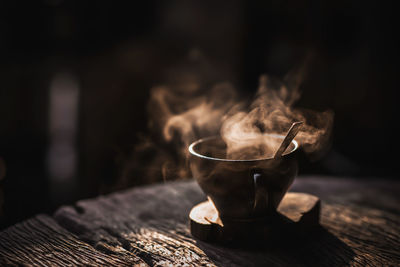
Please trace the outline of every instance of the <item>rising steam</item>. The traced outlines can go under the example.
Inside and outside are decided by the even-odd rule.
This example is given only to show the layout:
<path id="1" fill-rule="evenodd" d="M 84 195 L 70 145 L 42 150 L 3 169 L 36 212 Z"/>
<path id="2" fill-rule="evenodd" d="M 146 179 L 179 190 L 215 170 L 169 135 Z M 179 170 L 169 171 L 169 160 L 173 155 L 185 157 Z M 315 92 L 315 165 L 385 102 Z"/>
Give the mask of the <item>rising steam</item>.
<path id="1" fill-rule="evenodd" d="M 319 152 L 326 147 L 330 134 L 333 121 L 333 113 L 329 111 L 321 113 L 309 111 L 307 112 L 296 109 L 293 106 L 300 96 L 299 90 L 300 78 L 300 74 L 291 74 L 286 77 L 284 81 L 272 83 L 265 74 L 260 77 L 260 84 L 254 101 L 252 102 L 248 111 L 241 111 L 233 115 L 226 118 L 223 122 L 221 128 L 221 136 L 227 145 L 227 157 L 233 159 L 252 159 L 260 157 L 272 157 L 275 152 L 278 148 L 279 144 L 275 138 L 268 138 L 265 133 L 279 134 L 284 135 L 294 121 L 304 121 L 304 124 L 296 139 L 307 153 L 315 153 Z"/>
<path id="2" fill-rule="evenodd" d="M 145 160 L 145 165 L 151 165 L 150 169 L 159 168 L 165 179 L 184 177 L 190 177 L 187 167 L 188 145 L 199 138 L 216 135 L 220 135 L 226 145 L 226 157 L 232 159 L 252 159 L 262 157 L 272 157 L 279 145 L 276 138 L 269 138 L 265 134 L 279 134 L 284 135 L 294 121 L 303 121 L 304 123 L 296 139 L 305 152 L 311 155 L 318 155 L 328 147 L 333 120 L 333 115 L 332 111 L 320 112 L 295 108 L 294 105 L 300 96 L 299 87 L 301 80 L 302 72 L 288 74 L 282 81 L 273 80 L 264 75 L 260 77 L 259 86 L 257 93 L 252 101 L 240 101 L 237 92 L 231 84 L 227 83 L 216 84 L 209 89 L 205 88 L 194 79 L 185 79 L 181 82 L 172 86 L 160 86 L 152 89 L 149 105 L 150 128 L 152 132 L 152 141 L 147 140 L 145 143 L 148 154 L 154 155 L 149 159 Z M 138 153 L 143 153 L 143 146 L 140 146 Z M 145 176 L 153 175 L 145 169 Z M 144 168 L 137 163 L 133 168 Z"/>

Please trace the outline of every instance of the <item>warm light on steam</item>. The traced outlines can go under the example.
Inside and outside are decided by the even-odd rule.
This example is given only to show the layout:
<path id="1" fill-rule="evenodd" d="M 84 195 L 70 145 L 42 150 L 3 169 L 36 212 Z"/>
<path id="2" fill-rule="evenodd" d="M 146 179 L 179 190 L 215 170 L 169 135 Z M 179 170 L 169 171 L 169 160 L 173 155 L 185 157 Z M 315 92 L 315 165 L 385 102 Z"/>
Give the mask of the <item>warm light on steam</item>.
<path id="1" fill-rule="evenodd" d="M 270 84 L 267 76 L 264 75 L 260 77 L 260 84 L 255 99 L 251 104 L 249 110 L 239 112 L 226 118 L 223 122 L 220 133 L 227 146 L 227 157 L 234 159 L 249 159 L 263 157 L 272 157 L 279 146 L 275 139 L 266 137 L 263 133 L 285 134 L 293 122 L 298 121 L 302 121 L 307 122 L 303 126 L 296 139 L 302 145 L 306 152 L 311 153 L 321 149 L 326 146 L 330 133 L 333 120 L 333 113 L 329 112 L 319 113 L 310 111 L 308 117 L 302 112 L 293 108 L 293 104 L 297 101 L 300 95 L 298 90 L 299 84 L 299 79 L 295 76 L 289 76 L 285 78 L 286 82 L 280 82 L 274 86 Z"/>
<path id="2" fill-rule="evenodd" d="M 298 88 L 300 83 L 299 75 L 288 75 L 283 82 L 272 81 L 265 75 L 261 76 L 259 88 L 254 99 L 246 109 L 246 103 L 237 101 L 235 89 L 230 84 L 219 84 L 205 94 L 198 95 L 198 90 L 190 90 L 191 94 L 184 96 L 180 94 L 175 94 L 174 88 L 158 87 L 152 90 L 153 105 L 160 107 L 160 116 L 159 125 L 166 142 L 173 142 L 173 139 L 182 145 L 181 149 L 186 156 L 187 147 L 190 143 L 200 138 L 212 135 L 220 134 L 227 146 L 226 157 L 232 159 L 251 159 L 263 157 L 272 157 L 279 145 L 277 139 L 268 137 L 264 133 L 285 134 L 294 121 L 304 121 L 305 123 L 296 139 L 302 145 L 306 152 L 311 153 L 321 149 L 325 146 L 328 140 L 334 115 L 330 112 L 319 113 L 310 111 L 304 112 L 293 108 L 293 104 L 299 99 L 300 95 Z"/>
<path id="3" fill-rule="evenodd" d="M 273 157 L 280 144 L 277 138 L 270 138 L 268 134 L 285 135 L 293 122 L 300 121 L 304 122 L 296 139 L 306 153 L 313 155 L 317 155 L 328 147 L 333 120 L 333 113 L 329 111 L 319 112 L 295 108 L 294 105 L 300 97 L 299 86 L 301 82 L 302 72 L 288 74 L 282 81 L 274 80 L 265 75 L 261 75 L 258 90 L 252 101 L 240 100 L 234 87 L 228 83 L 220 83 L 208 89 L 197 80 L 190 76 L 182 75 L 182 79 L 168 86 L 159 86 L 152 89 L 149 105 L 150 128 L 153 132 L 154 145 L 150 146 L 152 151 L 159 151 L 158 155 L 153 157 L 152 168 L 156 165 L 162 168 L 161 172 L 165 179 L 184 177 L 190 177 L 187 167 L 188 145 L 201 138 L 211 136 L 220 135 L 226 146 L 225 157 L 231 159 L 251 159 Z"/>
<path id="4" fill-rule="evenodd" d="M 173 88 L 165 87 L 157 87 L 152 89 L 152 95 L 150 103 L 152 111 L 155 111 L 153 117 L 153 123 L 162 130 L 162 135 L 166 142 L 177 142 L 182 144 L 181 150 L 186 153 L 188 145 L 197 139 L 201 136 L 206 136 L 215 135 L 218 131 L 223 119 L 237 103 L 235 99 L 236 93 L 231 85 L 227 83 L 222 83 L 215 86 L 204 95 L 198 95 L 199 90 L 190 90 L 188 95 L 182 95 L 182 92 L 176 92 Z"/>

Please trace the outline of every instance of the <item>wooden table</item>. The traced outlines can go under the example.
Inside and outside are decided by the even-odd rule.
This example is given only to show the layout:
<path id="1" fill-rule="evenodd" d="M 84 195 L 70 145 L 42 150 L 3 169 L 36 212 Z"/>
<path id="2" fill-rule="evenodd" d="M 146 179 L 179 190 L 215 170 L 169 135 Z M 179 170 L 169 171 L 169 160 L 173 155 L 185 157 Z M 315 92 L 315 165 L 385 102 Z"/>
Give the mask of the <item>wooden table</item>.
<path id="1" fill-rule="evenodd" d="M 275 246 L 268 245 L 252 248 L 229 247 L 201 242 L 192 238 L 188 226 L 188 214 L 193 205 L 206 199 L 195 182 L 189 181 L 168 183 L 135 188 L 92 199 L 79 201 L 75 206 L 63 206 L 52 216 L 40 215 L 15 225 L 0 233 L 0 265 L 65 266 L 87 265 L 92 266 L 180 266 L 204 265 L 209 266 L 393 266 L 400 266 L 400 182 L 394 180 L 321 177 L 298 177 L 291 190 L 315 194 L 322 199 L 321 226 L 313 234 L 305 235 L 283 245 Z"/>

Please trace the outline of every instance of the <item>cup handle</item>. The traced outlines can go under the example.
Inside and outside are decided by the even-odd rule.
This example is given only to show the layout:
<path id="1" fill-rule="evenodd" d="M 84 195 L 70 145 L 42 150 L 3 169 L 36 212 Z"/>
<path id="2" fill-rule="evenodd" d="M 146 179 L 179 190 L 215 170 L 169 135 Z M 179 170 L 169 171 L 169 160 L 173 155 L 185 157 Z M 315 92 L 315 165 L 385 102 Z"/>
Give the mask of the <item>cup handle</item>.
<path id="1" fill-rule="evenodd" d="M 254 170 L 253 174 L 254 186 L 254 201 L 253 212 L 258 214 L 267 213 L 273 210 L 272 203 L 272 194 L 269 193 L 267 189 L 270 187 L 266 185 L 266 180 L 264 176 L 261 171 Z"/>

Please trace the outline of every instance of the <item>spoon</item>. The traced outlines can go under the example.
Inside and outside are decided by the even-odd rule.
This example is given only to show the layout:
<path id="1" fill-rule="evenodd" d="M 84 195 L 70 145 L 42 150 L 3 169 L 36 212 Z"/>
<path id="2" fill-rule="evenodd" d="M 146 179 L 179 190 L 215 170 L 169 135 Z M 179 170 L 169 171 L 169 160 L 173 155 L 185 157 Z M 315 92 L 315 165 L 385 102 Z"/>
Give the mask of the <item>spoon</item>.
<path id="1" fill-rule="evenodd" d="M 295 122 L 292 124 L 280 146 L 276 152 L 274 156 L 274 159 L 280 158 L 284 152 L 290 144 L 294 138 L 298 133 L 303 123 L 302 121 L 298 122 Z"/>

